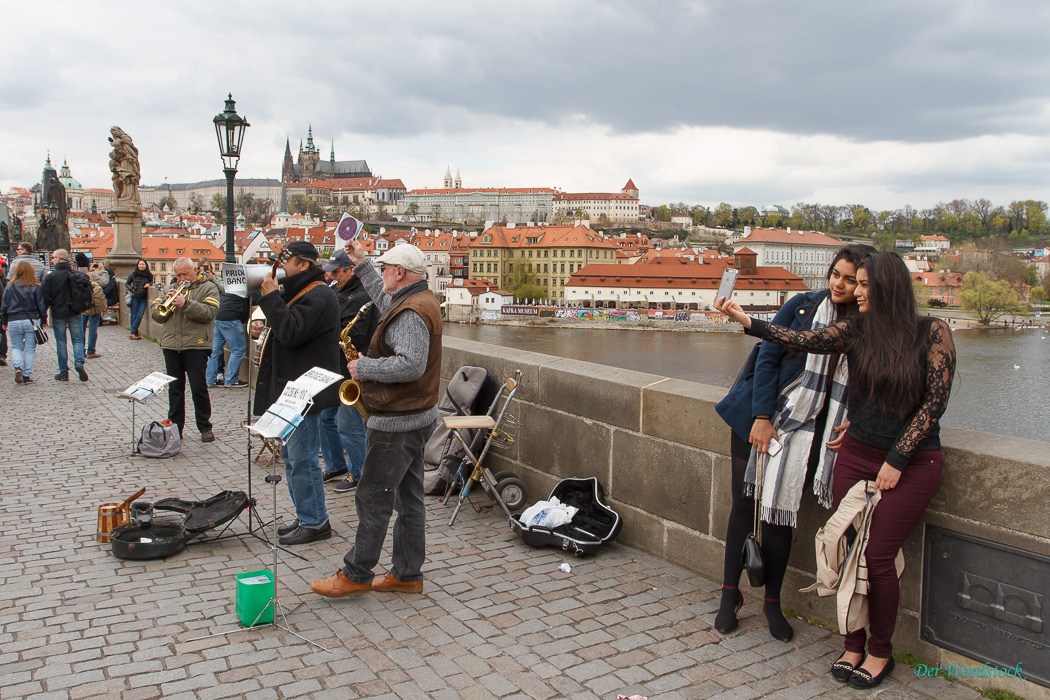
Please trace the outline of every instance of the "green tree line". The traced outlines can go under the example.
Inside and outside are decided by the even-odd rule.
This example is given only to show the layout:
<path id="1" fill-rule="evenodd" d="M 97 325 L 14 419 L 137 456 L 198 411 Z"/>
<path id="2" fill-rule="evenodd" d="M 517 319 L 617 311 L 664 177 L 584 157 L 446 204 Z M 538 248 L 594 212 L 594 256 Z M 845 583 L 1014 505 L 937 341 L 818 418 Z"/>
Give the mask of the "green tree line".
<path id="1" fill-rule="evenodd" d="M 713 208 L 697 205 L 690 206 L 681 202 L 655 207 L 655 219 L 668 222 L 673 213 L 689 212 L 695 225 L 738 229 L 747 226 L 821 231 L 830 235 L 877 236 L 889 234 L 904 238 L 926 235 L 944 235 L 954 243 L 996 237 L 1015 239 L 1050 236 L 1050 222 L 1047 202 L 1032 200 L 1017 200 L 1005 205 L 997 205 L 984 197 L 975 200 L 957 199 L 920 210 L 909 205 L 893 210 L 874 210 L 861 204 L 839 205 L 799 202 L 792 206 L 789 214 L 762 213 L 754 206 L 735 207 L 724 202 Z"/>

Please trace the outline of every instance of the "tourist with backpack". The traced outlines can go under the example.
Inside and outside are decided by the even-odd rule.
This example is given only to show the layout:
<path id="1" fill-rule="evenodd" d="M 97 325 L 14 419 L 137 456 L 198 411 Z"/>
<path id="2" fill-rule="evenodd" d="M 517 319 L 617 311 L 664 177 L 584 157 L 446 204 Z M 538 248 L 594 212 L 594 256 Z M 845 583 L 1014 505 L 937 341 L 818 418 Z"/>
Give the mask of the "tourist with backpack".
<path id="1" fill-rule="evenodd" d="M 103 315 L 109 307 L 102 287 L 108 282 L 108 276 L 102 268 L 101 263 L 91 263 L 89 269 L 89 276 L 92 287 L 92 307 L 83 313 L 86 342 L 86 359 L 94 359 L 101 358 L 101 354 L 97 352 L 97 345 L 98 329 Z"/>
<path id="2" fill-rule="evenodd" d="M 66 337 L 67 329 L 73 347 L 74 367 L 81 382 L 89 381 L 85 368 L 84 328 L 81 314 L 92 306 L 91 282 L 85 274 L 71 269 L 69 250 L 57 249 L 52 253 L 53 269 L 44 279 L 42 289 L 46 307 L 50 309 L 59 371 L 53 378 L 58 381 L 69 381 Z M 84 286 L 87 290 L 85 299 Z"/>

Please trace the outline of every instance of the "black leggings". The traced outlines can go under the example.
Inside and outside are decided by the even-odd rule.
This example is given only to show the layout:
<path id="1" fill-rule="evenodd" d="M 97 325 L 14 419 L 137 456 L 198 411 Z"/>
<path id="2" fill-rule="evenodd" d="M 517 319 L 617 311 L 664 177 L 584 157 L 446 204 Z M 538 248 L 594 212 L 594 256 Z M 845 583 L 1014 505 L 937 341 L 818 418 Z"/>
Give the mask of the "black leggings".
<path id="1" fill-rule="evenodd" d="M 752 446 L 731 430 L 732 504 L 727 530 L 724 564 L 723 585 L 737 588 L 742 573 L 741 554 L 744 542 L 753 529 L 755 500 L 743 494 L 744 477 Z M 779 599 L 791 549 L 794 528 L 762 522 L 761 541 L 766 571 L 765 597 L 772 600 Z"/>

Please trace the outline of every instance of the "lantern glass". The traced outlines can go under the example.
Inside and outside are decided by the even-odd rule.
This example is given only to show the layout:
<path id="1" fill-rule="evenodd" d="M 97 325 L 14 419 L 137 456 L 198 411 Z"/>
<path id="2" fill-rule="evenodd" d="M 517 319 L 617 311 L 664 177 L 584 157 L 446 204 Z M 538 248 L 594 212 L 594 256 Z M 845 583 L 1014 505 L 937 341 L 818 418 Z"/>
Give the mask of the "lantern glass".
<path id="1" fill-rule="evenodd" d="M 235 102 L 230 94 L 226 100 L 224 112 L 216 116 L 213 120 L 215 127 L 221 157 L 222 157 L 225 169 L 236 171 L 239 159 L 245 130 L 250 124 L 242 117 L 236 113 Z"/>

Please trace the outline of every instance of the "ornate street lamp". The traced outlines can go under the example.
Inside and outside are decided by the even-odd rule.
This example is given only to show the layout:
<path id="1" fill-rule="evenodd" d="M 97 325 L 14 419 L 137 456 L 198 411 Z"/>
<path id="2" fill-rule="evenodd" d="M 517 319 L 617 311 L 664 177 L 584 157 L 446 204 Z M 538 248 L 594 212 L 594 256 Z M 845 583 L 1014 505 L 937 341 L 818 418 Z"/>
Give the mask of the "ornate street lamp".
<path id="1" fill-rule="evenodd" d="M 227 184 L 226 211 L 226 262 L 235 263 L 234 246 L 234 190 L 233 186 L 245 131 L 250 125 L 247 120 L 236 113 L 234 101 L 230 92 L 225 103 L 224 112 L 214 117 L 213 121 L 215 126 L 220 152 L 223 161 Z"/>

